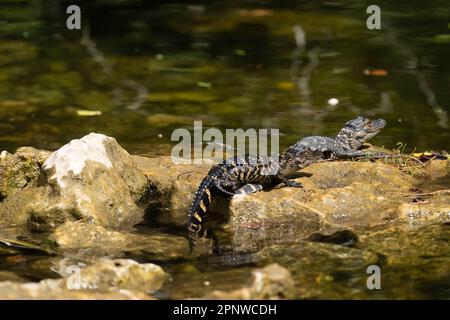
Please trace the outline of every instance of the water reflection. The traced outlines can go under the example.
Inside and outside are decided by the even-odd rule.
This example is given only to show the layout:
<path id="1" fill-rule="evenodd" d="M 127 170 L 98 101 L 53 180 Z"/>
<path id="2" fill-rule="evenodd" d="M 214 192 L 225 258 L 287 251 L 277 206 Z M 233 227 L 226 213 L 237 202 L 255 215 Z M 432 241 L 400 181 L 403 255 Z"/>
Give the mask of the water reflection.
<path id="1" fill-rule="evenodd" d="M 448 144 L 448 43 L 445 39 L 448 8 L 438 7 L 433 11 L 415 11 L 413 3 L 409 15 L 402 10 L 402 5 L 382 3 L 383 27 L 381 31 L 367 31 L 364 18 L 365 4 L 353 2 L 318 2 L 314 4 L 258 3 L 225 4 L 218 2 L 188 6 L 180 4 L 146 4 L 132 0 L 109 5 L 99 1 L 91 1 L 83 7 L 83 28 L 81 32 L 65 30 L 64 1 L 51 1 L 45 4 L 31 3 L 25 6 L 13 1 L 1 8 L 4 18 L 0 25 L 1 40 L 0 99 L 0 146 L 12 150 L 22 145 L 53 149 L 90 131 L 98 131 L 115 136 L 131 152 L 151 154 L 170 152 L 170 132 L 177 127 L 191 127 L 194 120 L 202 120 L 206 125 L 222 129 L 232 127 L 281 128 L 286 137 L 280 142 L 286 147 L 301 136 L 313 134 L 334 134 L 342 122 L 358 114 L 385 117 L 390 124 L 375 143 L 393 148 L 398 141 L 406 142 L 411 148 L 444 150 Z M 101 117 L 80 117 L 76 110 L 101 111 Z M 387 70 L 382 77 L 363 73 L 371 69 Z M 151 117 L 162 113 L 168 121 L 155 124 Z M 329 98 L 339 99 L 339 105 L 328 105 Z M 170 121 L 172 116 L 179 117 L 180 121 Z"/>

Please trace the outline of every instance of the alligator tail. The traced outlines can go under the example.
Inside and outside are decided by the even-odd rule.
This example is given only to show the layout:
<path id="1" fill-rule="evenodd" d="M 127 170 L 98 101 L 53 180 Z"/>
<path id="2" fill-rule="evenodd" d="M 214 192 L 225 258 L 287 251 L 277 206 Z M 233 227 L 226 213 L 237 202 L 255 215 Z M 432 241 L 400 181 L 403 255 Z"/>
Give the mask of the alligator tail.
<path id="1" fill-rule="evenodd" d="M 191 253 L 196 244 L 196 240 L 201 232 L 202 231 L 203 223 L 206 217 L 206 212 L 211 202 L 211 189 L 214 184 L 218 174 L 217 170 L 211 170 L 208 174 L 202 181 L 194 197 L 194 199 L 189 209 L 187 225 L 188 238 L 190 245 Z"/>

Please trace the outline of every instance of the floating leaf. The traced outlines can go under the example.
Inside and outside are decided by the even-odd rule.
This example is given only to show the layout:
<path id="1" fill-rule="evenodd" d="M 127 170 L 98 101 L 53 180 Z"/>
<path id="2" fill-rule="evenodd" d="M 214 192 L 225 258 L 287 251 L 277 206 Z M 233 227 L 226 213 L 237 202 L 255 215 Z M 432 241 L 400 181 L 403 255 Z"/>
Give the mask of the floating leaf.
<path id="1" fill-rule="evenodd" d="M 450 34 L 440 34 L 436 35 L 432 38 L 434 42 L 438 43 L 442 43 L 442 44 L 446 43 L 450 43 Z"/>
<path id="2" fill-rule="evenodd" d="M 209 82 L 203 82 L 199 81 L 198 83 L 197 81 L 197 86 L 205 88 L 211 88 L 212 86 L 213 85 Z"/>
<path id="3" fill-rule="evenodd" d="M 99 116 L 103 113 L 101 111 L 97 110 L 77 110 L 76 112 L 78 116 Z"/>
<path id="4" fill-rule="evenodd" d="M 245 50 L 241 49 L 235 49 L 234 52 L 236 55 L 241 56 L 246 56 L 247 52 Z"/>
<path id="5" fill-rule="evenodd" d="M 289 81 L 281 81 L 276 84 L 276 88 L 282 90 L 289 91 L 294 89 L 295 87 L 294 83 L 293 83 Z"/>
<path id="6" fill-rule="evenodd" d="M 365 75 L 370 76 L 375 76 L 379 77 L 386 76 L 388 75 L 388 71 L 383 69 L 365 69 L 364 72 Z"/>

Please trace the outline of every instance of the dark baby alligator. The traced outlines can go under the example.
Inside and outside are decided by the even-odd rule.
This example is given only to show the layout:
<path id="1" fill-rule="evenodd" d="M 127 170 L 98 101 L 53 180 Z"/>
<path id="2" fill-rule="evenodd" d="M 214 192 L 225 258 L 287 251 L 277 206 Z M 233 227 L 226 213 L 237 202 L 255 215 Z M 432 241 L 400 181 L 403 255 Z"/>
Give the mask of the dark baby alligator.
<path id="1" fill-rule="evenodd" d="M 315 162 L 326 159 L 338 159 L 367 156 L 378 157 L 385 155 L 381 153 L 366 152 L 358 150 L 364 143 L 376 135 L 386 125 L 386 121 L 382 119 L 372 120 L 362 117 L 348 121 L 335 138 L 316 136 L 305 137 L 279 155 L 278 159 L 259 156 L 244 156 L 232 157 L 212 167 L 201 183 L 195 195 L 188 214 L 187 228 L 191 249 L 195 246 L 196 240 L 200 233 L 206 216 L 206 212 L 211 202 L 211 191 L 216 191 L 231 196 L 238 194 L 248 194 L 273 187 L 281 183 L 289 187 L 303 187 L 300 183 L 287 178 L 299 170 Z"/>

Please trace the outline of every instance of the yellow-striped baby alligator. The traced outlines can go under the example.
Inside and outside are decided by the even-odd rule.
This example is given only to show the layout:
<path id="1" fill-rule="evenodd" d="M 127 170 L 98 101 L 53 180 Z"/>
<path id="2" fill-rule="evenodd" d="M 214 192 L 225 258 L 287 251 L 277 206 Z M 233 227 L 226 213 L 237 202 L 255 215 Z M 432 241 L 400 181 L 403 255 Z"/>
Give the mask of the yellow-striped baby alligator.
<path id="1" fill-rule="evenodd" d="M 239 194 L 247 194 L 270 188 L 282 183 L 288 187 L 303 187 L 300 183 L 287 178 L 299 170 L 315 162 L 325 159 L 338 159 L 367 156 L 378 157 L 386 155 L 382 153 L 365 152 L 357 149 L 364 143 L 376 135 L 386 125 L 386 121 L 382 119 L 372 120 L 362 117 L 348 121 L 335 138 L 316 136 L 305 137 L 282 153 L 276 158 L 257 156 L 235 156 L 213 166 L 200 184 L 189 210 L 187 225 L 188 237 L 192 251 L 197 239 L 202 230 L 203 223 L 206 217 L 206 212 L 211 202 L 211 191 L 217 192 L 232 196 Z"/>

